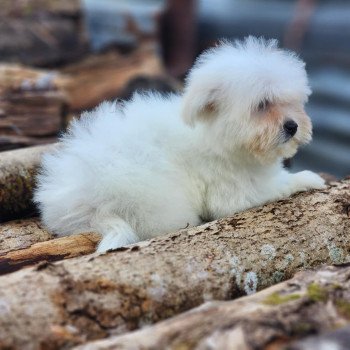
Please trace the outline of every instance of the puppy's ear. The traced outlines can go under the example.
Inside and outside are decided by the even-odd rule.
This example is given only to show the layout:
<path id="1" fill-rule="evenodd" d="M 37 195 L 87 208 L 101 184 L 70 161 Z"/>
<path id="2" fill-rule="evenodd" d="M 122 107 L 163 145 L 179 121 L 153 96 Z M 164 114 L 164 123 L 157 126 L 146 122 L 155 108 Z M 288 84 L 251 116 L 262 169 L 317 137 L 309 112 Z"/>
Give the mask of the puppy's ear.
<path id="1" fill-rule="evenodd" d="M 215 89 L 208 90 L 206 91 L 202 89 L 194 89 L 193 87 L 184 92 L 183 96 L 182 109 L 182 117 L 186 124 L 193 126 L 198 122 L 204 122 L 212 120 L 216 117 L 219 111 L 218 91 Z"/>

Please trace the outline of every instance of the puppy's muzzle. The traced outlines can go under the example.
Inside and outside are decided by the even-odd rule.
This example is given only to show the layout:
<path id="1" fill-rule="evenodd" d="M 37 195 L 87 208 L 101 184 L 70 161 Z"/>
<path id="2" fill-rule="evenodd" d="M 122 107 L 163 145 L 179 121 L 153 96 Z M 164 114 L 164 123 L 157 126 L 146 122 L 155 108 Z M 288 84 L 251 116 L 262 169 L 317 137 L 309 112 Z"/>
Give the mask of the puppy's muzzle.
<path id="1" fill-rule="evenodd" d="M 288 138 L 289 138 L 293 137 L 296 133 L 298 128 L 298 124 L 292 120 L 287 120 L 283 126 L 283 129 Z"/>

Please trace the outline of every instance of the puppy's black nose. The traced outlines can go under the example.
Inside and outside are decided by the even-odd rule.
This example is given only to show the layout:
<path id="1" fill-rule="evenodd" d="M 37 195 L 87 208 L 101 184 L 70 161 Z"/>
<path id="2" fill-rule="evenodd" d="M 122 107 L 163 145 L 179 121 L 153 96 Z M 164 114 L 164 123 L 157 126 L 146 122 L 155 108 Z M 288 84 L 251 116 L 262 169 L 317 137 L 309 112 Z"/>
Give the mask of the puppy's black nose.
<path id="1" fill-rule="evenodd" d="M 293 136 L 294 136 L 297 131 L 298 125 L 297 123 L 291 120 L 288 120 L 283 126 L 283 128 L 287 135 L 292 137 Z"/>

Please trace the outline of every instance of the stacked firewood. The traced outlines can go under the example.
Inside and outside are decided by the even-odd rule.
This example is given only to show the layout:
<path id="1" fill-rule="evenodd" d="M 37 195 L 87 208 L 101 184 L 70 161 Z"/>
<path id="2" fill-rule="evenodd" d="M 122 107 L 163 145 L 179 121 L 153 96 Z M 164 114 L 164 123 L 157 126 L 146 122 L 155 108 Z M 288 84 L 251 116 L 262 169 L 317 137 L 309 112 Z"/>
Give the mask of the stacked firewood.
<path id="1" fill-rule="evenodd" d="M 67 1 L 16 0 L 8 1 L 1 5 L 0 18 L 0 151 L 26 146 L 44 144 L 54 141 L 73 115 L 78 115 L 83 111 L 94 107 L 103 100 L 129 97 L 134 90 L 149 88 L 165 91 L 175 91 L 180 85 L 166 74 L 159 56 L 156 37 L 140 37 L 137 45 L 126 50 L 114 47 L 106 52 L 94 53 L 89 52 L 86 29 L 83 24 L 82 6 L 79 0 Z M 51 68 L 39 69 L 38 66 Z M 136 31 L 133 25 L 130 30 Z"/>
<path id="2" fill-rule="evenodd" d="M 73 60 L 81 58 L 88 50 L 88 40 L 84 26 L 84 20 L 82 12 L 81 0 L 2 0 L 0 12 L 0 57 L 1 61 L 17 63 L 21 63 L 32 66 L 52 66 L 69 62 Z"/>
<path id="3" fill-rule="evenodd" d="M 54 140 L 59 132 L 64 129 L 68 121 L 74 114 L 78 115 L 83 110 L 92 108 L 105 99 L 127 97 L 130 89 L 130 84 L 140 81 L 141 88 L 153 87 L 167 91 L 174 91 L 179 86 L 166 75 L 154 47 L 148 44 L 140 47 L 127 54 L 112 52 L 90 56 L 77 63 L 66 66 L 56 71 L 30 68 L 19 65 L 0 63 L 0 150 L 12 149 L 17 147 L 47 143 Z M 139 88 L 137 83 L 133 90 Z"/>

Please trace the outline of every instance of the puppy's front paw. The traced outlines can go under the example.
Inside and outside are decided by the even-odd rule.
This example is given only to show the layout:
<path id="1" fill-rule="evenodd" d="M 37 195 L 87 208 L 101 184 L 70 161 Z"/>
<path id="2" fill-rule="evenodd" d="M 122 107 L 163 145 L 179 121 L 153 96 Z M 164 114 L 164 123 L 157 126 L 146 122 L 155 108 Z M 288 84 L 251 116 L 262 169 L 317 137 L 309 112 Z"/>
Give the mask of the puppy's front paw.
<path id="1" fill-rule="evenodd" d="M 313 172 L 306 170 L 307 171 L 302 171 L 298 173 L 294 174 L 295 183 L 297 191 L 305 191 L 313 189 L 326 189 L 325 180 L 317 174 Z"/>

